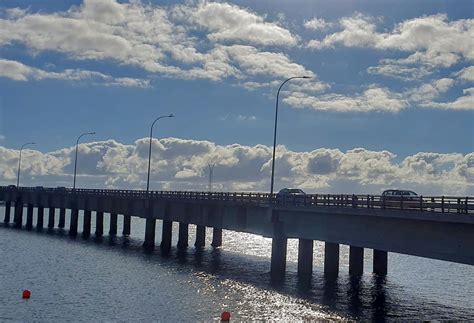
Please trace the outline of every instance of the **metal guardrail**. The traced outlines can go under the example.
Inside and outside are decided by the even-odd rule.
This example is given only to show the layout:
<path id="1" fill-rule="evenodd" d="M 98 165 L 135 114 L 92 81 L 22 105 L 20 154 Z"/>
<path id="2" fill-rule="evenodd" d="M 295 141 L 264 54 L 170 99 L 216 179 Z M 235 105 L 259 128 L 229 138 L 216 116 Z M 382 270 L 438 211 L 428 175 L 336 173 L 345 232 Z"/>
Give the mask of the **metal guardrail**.
<path id="1" fill-rule="evenodd" d="M 0 192 L 15 192 L 15 191 L 53 194 L 106 196 L 115 197 L 127 197 L 147 199 L 181 200 L 186 201 L 195 200 L 224 201 L 251 204 L 269 204 L 281 206 L 308 207 L 332 207 L 385 209 L 445 213 L 474 214 L 474 197 L 444 196 L 422 196 L 412 197 L 390 198 L 380 195 L 312 194 L 297 196 L 278 196 L 277 194 L 246 192 L 211 192 L 189 191 L 156 191 L 128 190 L 94 189 L 45 188 L 31 187 L 10 187 L 0 186 Z"/>

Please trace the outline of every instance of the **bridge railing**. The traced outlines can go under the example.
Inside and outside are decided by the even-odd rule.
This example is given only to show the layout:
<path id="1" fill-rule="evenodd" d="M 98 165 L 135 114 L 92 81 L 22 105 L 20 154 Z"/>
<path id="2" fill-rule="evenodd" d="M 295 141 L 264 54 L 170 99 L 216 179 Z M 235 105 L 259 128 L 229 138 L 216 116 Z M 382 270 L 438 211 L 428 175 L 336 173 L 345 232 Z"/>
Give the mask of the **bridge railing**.
<path id="1" fill-rule="evenodd" d="M 157 191 L 129 190 L 99 189 L 79 189 L 31 187 L 8 187 L 0 186 L 0 192 L 12 191 L 62 194 L 69 195 L 73 194 L 78 195 L 121 197 L 148 199 L 185 200 L 201 200 L 229 202 L 251 204 L 259 204 L 298 207 L 341 207 L 383 209 L 393 209 L 426 212 L 451 213 L 474 214 L 474 197 L 444 196 L 413 196 L 387 197 L 380 195 L 330 194 L 315 194 L 283 196 L 276 194 L 253 192 L 212 192 L 190 191 Z"/>

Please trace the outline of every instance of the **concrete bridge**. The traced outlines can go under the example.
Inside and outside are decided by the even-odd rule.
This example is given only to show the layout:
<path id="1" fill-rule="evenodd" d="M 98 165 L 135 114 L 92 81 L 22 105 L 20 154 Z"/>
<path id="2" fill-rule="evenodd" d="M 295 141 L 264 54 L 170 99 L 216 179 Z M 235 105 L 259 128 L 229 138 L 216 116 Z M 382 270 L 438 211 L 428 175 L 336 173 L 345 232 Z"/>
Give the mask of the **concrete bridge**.
<path id="1" fill-rule="evenodd" d="M 113 190 L 11 187 L 0 187 L 0 201 L 5 203 L 5 222 L 10 222 L 12 208 L 15 227 L 23 227 L 23 208 L 27 208 L 25 229 L 33 229 L 33 209 L 37 208 L 37 230 L 44 227 L 44 208 L 49 209 L 47 228 L 55 228 L 55 213 L 59 209 L 59 228 L 65 228 L 66 208 L 71 210 L 69 235 L 75 237 L 78 233 L 78 219 L 79 209 L 84 211 L 82 236 L 87 239 L 91 234 L 91 220 L 93 211 L 96 217 L 96 236 L 102 236 L 104 232 L 104 212 L 110 215 L 109 235 L 117 235 L 117 215 L 124 216 L 122 235 L 130 235 L 132 215 L 146 219 L 144 247 L 149 249 L 155 247 L 155 232 L 157 220 L 162 220 L 162 234 L 160 246 L 165 253 L 170 251 L 172 239 L 172 221 L 179 223 L 178 248 L 188 247 L 189 224 L 196 224 L 195 247 L 203 247 L 205 243 L 206 227 L 213 227 L 212 247 L 222 246 L 222 229 L 256 234 L 272 238 L 271 275 L 274 280 L 282 280 L 285 274 L 287 238 L 299 238 L 298 275 L 308 276 L 312 273 L 313 240 L 325 241 L 324 272 L 329 275 L 337 275 L 339 268 L 339 244 L 350 245 L 349 274 L 359 275 L 363 273 L 364 248 L 374 249 L 373 272 L 380 275 L 387 274 L 387 253 L 393 252 L 466 264 L 474 265 L 474 197 L 418 197 L 405 200 L 388 200 L 382 196 L 364 195 L 308 195 L 301 197 L 278 198 L 267 193 L 227 193 Z"/>

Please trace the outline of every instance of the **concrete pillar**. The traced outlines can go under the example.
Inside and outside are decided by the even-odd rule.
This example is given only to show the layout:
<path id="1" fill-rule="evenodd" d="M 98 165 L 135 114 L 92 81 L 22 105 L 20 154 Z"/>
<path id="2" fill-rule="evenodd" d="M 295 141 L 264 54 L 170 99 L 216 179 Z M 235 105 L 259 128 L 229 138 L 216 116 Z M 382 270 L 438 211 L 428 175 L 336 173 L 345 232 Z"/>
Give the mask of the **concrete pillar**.
<path id="1" fill-rule="evenodd" d="M 125 236 L 129 236 L 131 232 L 131 216 L 127 215 L 124 215 L 123 224 L 123 230 L 122 234 Z"/>
<path id="2" fill-rule="evenodd" d="M 160 247 L 161 247 L 163 253 L 167 253 L 169 252 L 171 248 L 172 238 L 172 221 L 167 220 L 163 220 L 162 229 L 162 239 Z"/>
<path id="3" fill-rule="evenodd" d="M 96 214 L 96 228 L 95 235 L 98 236 L 102 236 L 103 234 L 103 230 L 104 214 L 103 212 L 97 211 Z"/>
<path id="4" fill-rule="evenodd" d="M 22 227 L 23 217 L 23 204 L 21 201 L 17 201 L 15 204 L 14 217 L 15 228 L 20 228 Z"/>
<path id="5" fill-rule="evenodd" d="M 55 224 L 55 208 L 51 207 L 49 207 L 49 211 L 48 224 L 48 228 L 54 228 Z"/>
<path id="6" fill-rule="evenodd" d="M 11 203 L 10 201 L 6 201 L 5 204 L 5 214 L 4 221 L 5 223 L 9 223 L 10 221 L 11 207 Z"/>
<path id="7" fill-rule="evenodd" d="M 327 275 L 338 275 L 339 269 L 339 255 L 340 249 L 339 244 L 335 243 L 327 242 L 325 242 L 325 250 L 324 269 L 324 273 Z"/>
<path id="8" fill-rule="evenodd" d="M 155 237 L 156 223 L 156 219 L 148 218 L 146 220 L 145 236 L 145 240 L 143 246 L 147 249 L 153 249 L 155 246 Z"/>
<path id="9" fill-rule="evenodd" d="M 196 234 L 195 247 L 200 248 L 205 246 L 206 231 L 206 227 L 205 226 L 197 225 L 196 228 Z"/>
<path id="10" fill-rule="evenodd" d="M 28 204 L 27 207 L 27 215 L 26 228 L 27 230 L 31 230 L 33 226 L 33 211 L 34 209 L 32 204 Z"/>
<path id="11" fill-rule="evenodd" d="M 44 221 L 44 208 L 42 206 L 38 206 L 37 209 L 37 224 L 36 226 L 37 230 L 41 230 L 43 229 Z"/>
<path id="12" fill-rule="evenodd" d="M 179 226 L 179 233 L 178 242 L 177 244 L 178 248 L 187 248 L 188 246 L 189 226 L 187 223 L 181 223 L 180 221 Z"/>
<path id="13" fill-rule="evenodd" d="M 303 239 L 299 239 L 298 254 L 298 275 L 303 276 L 311 276 L 313 267 L 313 240 Z"/>
<path id="14" fill-rule="evenodd" d="M 84 210 L 83 215 L 83 229 L 82 236 L 84 239 L 88 239 L 90 237 L 91 229 L 91 223 L 92 215 L 90 210 Z"/>
<path id="15" fill-rule="evenodd" d="M 58 227 L 61 228 L 61 229 L 65 227 L 65 223 L 66 209 L 64 208 L 60 208 L 59 222 Z"/>
<path id="16" fill-rule="evenodd" d="M 349 274 L 359 276 L 363 274 L 364 254 L 364 248 L 360 247 L 352 246 L 350 246 L 349 257 Z"/>
<path id="17" fill-rule="evenodd" d="M 222 228 L 218 228 L 214 227 L 213 230 L 213 239 L 211 245 L 212 247 L 216 248 L 222 246 Z"/>
<path id="18" fill-rule="evenodd" d="M 271 280 L 283 280 L 285 275 L 286 267 L 287 242 L 287 237 L 273 237 L 272 242 L 271 266 Z"/>
<path id="19" fill-rule="evenodd" d="M 388 255 L 387 251 L 378 250 L 374 249 L 373 252 L 373 273 L 377 274 L 378 275 L 385 275 L 387 274 L 388 260 Z"/>
<path id="20" fill-rule="evenodd" d="M 109 235 L 113 236 L 117 235 L 117 219 L 118 217 L 116 213 L 111 213 L 110 216 L 110 222 Z"/>
<path id="21" fill-rule="evenodd" d="M 71 210 L 71 214 L 70 227 L 69 234 L 71 237 L 75 237 L 77 236 L 78 226 L 78 209 L 74 208 L 72 209 Z"/>

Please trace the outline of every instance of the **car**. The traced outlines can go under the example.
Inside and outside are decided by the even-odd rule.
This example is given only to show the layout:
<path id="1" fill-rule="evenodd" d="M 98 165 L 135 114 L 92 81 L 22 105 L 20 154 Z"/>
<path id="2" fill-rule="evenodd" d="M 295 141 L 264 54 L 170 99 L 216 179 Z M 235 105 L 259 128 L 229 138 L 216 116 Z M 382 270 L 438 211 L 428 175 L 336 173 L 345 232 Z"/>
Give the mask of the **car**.
<path id="1" fill-rule="evenodd" d="M 15 185 L 10 185 L 9 184 L 8 189 L 17 189 L 17 186 Z"/>
<path id="2" fill-rule="evenodd" d="M 286 204 L 303 204 L 306 196 L 306 193 L 300 189 L 294 188 L 282 188 L 276 195 L 276 199 L 277 203 Z"/>
<path id="3" fill-rule="evenodd" d="M 409 190 L 404 190 L 392 189 L 390 190 L 385 190 L 382 194 L 382 195 L 385 199 L 386 200 L 398 200 L 398 201 L 402 199 L 408 201 L 419 200 L 419 196 L 414 192 Z"/>

